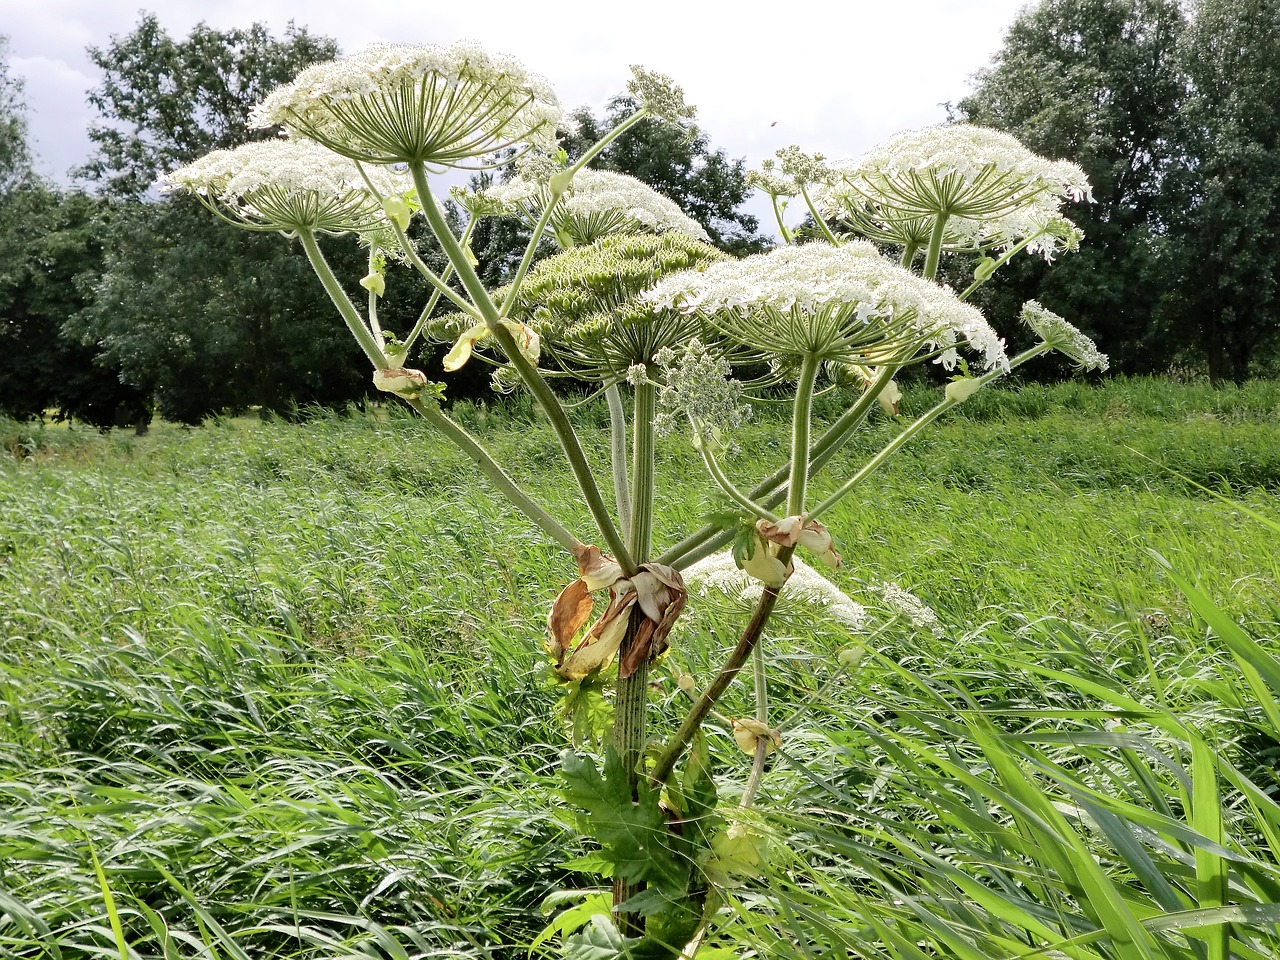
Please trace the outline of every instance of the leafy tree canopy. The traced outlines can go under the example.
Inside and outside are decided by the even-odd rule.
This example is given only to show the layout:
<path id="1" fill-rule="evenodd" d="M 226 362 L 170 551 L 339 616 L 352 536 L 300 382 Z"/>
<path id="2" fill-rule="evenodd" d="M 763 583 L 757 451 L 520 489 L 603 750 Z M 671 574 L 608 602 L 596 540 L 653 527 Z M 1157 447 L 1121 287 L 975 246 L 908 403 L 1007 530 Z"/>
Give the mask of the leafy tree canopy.
<path id="1" fill-rule="evenodd" d="M 161 174 L 211 151 L 270 136 L 269 132 L 249 129 L 249 111 L 275 87 L 287 81 L 306 65 L 338 56 L 337 42 L 289 24 L 282 40 L 273 38 L 263 23 L 222 32 L 199 23 L 186 40 L 175 40 L 162 28 L 155 14 L 146 14 L 130 34 L 112 37 L 107 47 L 90 47 L 90 57 L 103 74 L 103 83 L 89 93 L 89 103 L 99 111 L 104 122 L 92 126 L 88 134 L 99 152 L 80 172 L 113 196 L 136 197 L 147 191 Z"/>
<path id="2" fill-rule="evenodd" d="M 1009 131 L 1042 155 L 1075 161 L 1084 168 L 1093 186 L 1094 204 L 1074 206 L 1068 213 L 1085 230 L 1085 246 L 1049 271 L 1026 258 L 984 290 L 985 306 L 1007 323 L 1025 299 L 1036 298 L 1096 336 L 1119 368 L 1133 372 L 1156 369 L 1169 361 L 1168 343 L 1159 337 L 1153 308 L 1167 280 L 1156 257 L 1157 241 L 1167 221 L 1163 184 L 1177 154 L 1176 124 L 1186 83 L 1177 52 L 1187 22 L 1177 0 L 1045 0 L 1020 12 L 990 68 L 977 76 L 976 90 L 957 105 L 955 113 L 966 121 Z"/>

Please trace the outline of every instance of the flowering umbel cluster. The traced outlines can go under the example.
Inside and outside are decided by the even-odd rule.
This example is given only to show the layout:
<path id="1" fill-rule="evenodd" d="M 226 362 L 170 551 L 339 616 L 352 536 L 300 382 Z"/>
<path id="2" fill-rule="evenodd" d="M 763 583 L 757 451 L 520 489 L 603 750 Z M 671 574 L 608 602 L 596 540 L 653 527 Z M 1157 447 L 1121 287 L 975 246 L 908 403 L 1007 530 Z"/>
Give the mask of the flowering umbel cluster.
<path id="1" fill-rule="evenodd" d="M 191 191 L 222 218 L 249 229 L 280 231 L 298 240 L 339 313 L 372 364 L 375 388 L 400 398 L 470 457 L 480 475 L 576 562 L 577 572 L 550 605 L 545 644 L 575 744 L 610 742 L 603 771 L 577 753 L 565 762 L 566 800 L 591 814 L 580 819 L 613 883 L 613 911 L 588 921 L 612 943 L 636 944 L 636 955 L 699 944 L 718 902 L 708 887 L 758 873 L 765 849 L 741 822 L 720 826 L 703 723 L 750 656 L 756 656 L 756 716 L 729 719 L 735 742 L 752 760 L 735 815 L 750 807 L 782 735 L 769 716 L 769 643 L 764 631 L 776 604 L 790 598 L 854 634 L 865 632 L 866 610 L 800 559 L 802 555 L 836 571 L 845 560 L 825 515 L 930 422 L 1012 368 L 1053 348 L 1083 369 L 1105 370 L 1107 360 L 1080 331 L 1033 300 L 1022 317 L 1042 341 L 1014 356 L 967 297 L 1019 249 L 1050 257 L 1081 239 L 1061 207 L 1089 196 L 1080 168 L 1036 157 L 1007 135 L 963 125 L 902 134 L 858 160 L 834 163 L 792 145 L 749 179 L 771 197 L 784 246 L 738 260 L 709 244 L 707 231 L 670 200 L 633 177 L 586 167 L 636 123 L 662 120 L 687 128 L 695 113 L 671 78 L 636 67 L 627 89 L 635 109 L 571 164 L 554 139 L 564 114 L 551 87 L 514 60 L 463 42 L 449 47 L 377 44 L 343 60 L 312 66 L 269 96 L 252 114 L 256 127 L 284 129 L 285 137 L 211 154 L 168 175 L 167 187 Z M 446 372 L 481 360 L 494 365 L 499 386 L 523 385 L 547 418 L 580 498 L 562 519 L 439 404 L 444 388 L 407 363 L 420 336 L 447 342 Z M 719 591 L 755 606 L 721 670 L 699 695 L 693 676 L 677 674 L 693 705 L 662 744 L 647 739 L 651 669 L 666 655 L 689 597 L 685 573 L 702 597 Z M 690 427 L 695 449 L 722 499 L 704 526 L 663 547 L 655 518 L 662 461 L 655 438 L 677 424 Z M 751 414 L 754 389 L 790 382 L 790 444 L 776 444 L 777 464 L 748 469 L 755 486 L 739 486 L 732 434 Z M 503 215 L 521 218 L 531 235 L 505 286 L 489 290 L 472 247 L 478 222 Z M 550 377 L 570 379 L 607 403 L 609 469 L 599 471 L 596 448 L 584 443 Z M 929 360 L 961 371 L 940 391 L 940 401 L 913 420 L 894 378 L 902 366 Z M 432 291 L 408 332 L 383 329 L 378 307 L 395 279 L 392 269 L 413 270 Z M 369 252 L 365 277 L 339 280 L 322 252 L 317 235 L 357 233 Z M 450 168 L 507 168 L 515 174 L 485 189 L 454 190 L 455 208 L 440 207 L 430 177 Z M 858 469 L 847 468 L 851 442 L 879 403 L 900 430 Z M 886 586 L 881 605 L 918 630 L 941 636 L 943 627 L 923 602 Z M 959 293 L 936 281 L 941 251 L 984 253 L 970 287 Z M 818 431 L 814 402 L 824 376 L 846 408 Z M 812 220 L 803 232 L 781 222 L 790 198 L 799 198 Z M 814 474 L 828 465 L 845 471 L 814 497 Z M 856 666 L 870 640 L 849 650 L 839 669 Z M 563 252 L 540 259 L 550 237 Z M 691 754 L 678 783 L 673 777 L 686 750 Z"/>
<path id="2" fill-rule="evenodd" d="M 647 232 L 658 234 L 677 232 L 701 241 L 710 240 L 704 228 L 681 210 L 677 204 L 634 177 L 615 172 L 584 169 L 576 174 L 553 210 L 549 224 L 562 248 L 590 244 L 606 236 Z M 518 216 L 533 226 L 553 198 L 552 186 L 546 181 L 524 176 L 518 176 L 479 192 L 477 199 L 461 201 L 474 212 Z"/>
<path id="3" fill-rule="evenodd" d="M 529 72 L 514 58 L 490 54 L 473 43 L 461 43 L 445 48 L 427 45 L 375 44 L 350 57 L 306 68 L 290 83 L 274 91 L 253 113 L 252 120 L 256 127 L 281 126 L 351 159 L 384 164 L 416 161 L 439 166 L 456 166 L 512 146 L 527 145 L 547 149 L 554 147 L 556 126 L 563 121 L 563 110 L 546 80 Z"/>
<path id="4" fill-rule="evenodd" d="M 977 309 L 960 301 L 951 291 L 890 262 L 870 242 L 853 241 L 840 246 L 818 243 L 783 247 L 741 260 L 715 264 L 701 272 L 685 272 L 661 280 L 644 296 L 657 307 L 673 307 L 702 315 L 727 338 L 770 358 L 794 358 L 812 354 L 827 362 L 849 364 L 908 363 L 922 351 L 934 353 L 949 370 L 957 361 L 956 348 L 963 343 L 980 354 L 988 368 L 1006 364 L 1003 342 Z"/>
<path id="5" fill-rule="evenodd" d="M 370 182 L 381 196 L 402 199 L 414 189 L 408 177 L 386 168 L 375 168 L 364 175 L 354 162 L 308 140 L 272 140 L 246 144 L 231 150 L 215 151 L 166 175 L 161 182 L 166 190 L 187 189 L 216 212 L 247 227 L 289 233 L 304 231 L 334 234 L 376 232 L 386 227 L 387 215 L 382 202 L 369 189 Z"/>

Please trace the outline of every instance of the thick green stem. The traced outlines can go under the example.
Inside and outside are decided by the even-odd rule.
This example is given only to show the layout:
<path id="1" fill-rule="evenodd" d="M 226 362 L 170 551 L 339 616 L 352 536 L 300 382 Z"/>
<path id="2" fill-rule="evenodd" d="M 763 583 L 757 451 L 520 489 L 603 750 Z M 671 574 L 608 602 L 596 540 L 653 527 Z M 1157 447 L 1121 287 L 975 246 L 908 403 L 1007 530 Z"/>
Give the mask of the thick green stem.
<path id="1" fill-rule="evenodd" d="M 414 326 L 404 341 L 404 347 L 406 351 L 413 346 L 432 314 L 441 297 L 441 290 L 433 289 L 432 293 L 421 312 Z M 468 245 L 476 221 L 473 217 L 468 223 L 463 233 L 460 243 L 465 249 Z M 441 274 L 440 279 L 446 286 L 453 273 L 452 264 L 448 264 Z"/>
<path id="2" fill-rule="evenodd" d="M 606 544 L 627 577 L 636 573 L 636 565 L 602 498 L 592 470 L 565 410 L 537 369 L 520 351 L 510 331 L 502 324 L 499 312 L 435 203 L 426 179 L 425 168 L 421 162 L 413 162 L 410 168 L 427 219 L 464 286 L 487 325 L 491 336 L 495 339 L 551 423 L 592 516 Z"/>
<path id="3" fill-rule="evenodd" d="M 906 243 L 904 247 L 900 263 L 904 269 L 910 269 L 913 262 L 918 251 L 918 246 L 913 243 Z"/>
<path id="4" fill-rule="evenodd" d="M 626 415 L 617 384 L 612 384 L 604 390 L 610 416 L 611 438 L 611 455 L 616 506 L 620 526 L 627 531 L 631 529 L 631 506 L 629 482 Z"/>
<path id="5" fill-rule="evenodd" d="M 655 441 L 653 427 L 657 390 L 652 383 L 642 382 L 634 387 L 631 516 L 627 544 L 638 562 L 646 562 L 651 549 L 654 490 Z M 649 658 L 642 658 L 632 675 L 618 678 L 614 710 L 614 744 L 621 758 L 632 796 L 636 799 L 647 738 L 647 697 L 649 681 Z M 646 616 L 637 604 L 632 610 L 618 655 L 619 663 L 627 661 L 639 626 Z M 632 884 L 617 878 L 614 883 L 613 902 L 615 910 L 644 888 L 644 884 Z M 638 915 L 619 915 L 619 927 L 629 936 L 643 931 L 643 921 Z"/>
<path id="6" fill-rule="evenodd" d="M 800 188 L 802 197 L 815 223 L 819 228 L 827 242 L 833 245 L 839 245 L 840 242 L 828 226 L 817 210 L 810 197 L 805 187 L 801 184 Z"/>
<path id="7" fill-rule="evenodd" d="M 926 279 L 933 280 L 936 276 L 946 224 L 950 215 L 946 213 L 940 213 L 935 221 L 926 255 L 925 265 L 921 275 Z"/>
<path id="8" fill-rule="evenodd" d="M 639 563 L 648 560 L 651 550 L 654 492 L 655 441 L 653 423 L 656 410 L 657 387 L 648 381 L 635 385 L 632 428 L 633 434 L 633 445 L 631 487 L 631 522 L 629 526 L 628 547 Z"/>
<path id="9" fill-rule="evenodd" d="M 319 247 L 314 234 L 309 232 L 299 232 L 299 239 L 314 270 L 359 345 L 376 368 L 385 369 L 388 363 L 382 348 L 338 281 Z"/>
<path id="10" fill-rule="evenodd" d="M 803 514 L 809 468 L 811 419 L 813 393 L 821 358 L 816 354 L 808 354 L 803 359 L 797 384 L 793 413 L 790 472 L 787 515 L 798 516 Z"/>
<path id="11" fill-rule="evenodd" d="M 877 397 L 894 375 L 896 368 L 886 366 L 879 369 L 875 379 L 854 404 L 830 425 L 810 451 L 810 476 L 814 475 L 831 460 L 853 433 L 875 403 Z M 683 567 L 714 552 L 732 539 L 732 532 L 725 532 L 716 526 L 707 525 L 665 551 L 657 561 L 677 567 Z M 789 475 L 789 464 L 776 470 L 748 492 L 748 497 L 761 502 L 767 508 L 773 508 L 783 501 L 785 494 L 784 484 Z"/>
<path id="12" fill-rule="evenodd" d="M 508 314 L 518 293 L 554 210 L 562 198 L 563 194 L 553 193 L 535 225 L 521 261 L 511 282 L 500 309 L 500 314 L 505 318 Z"/>
<path id="13" fill-rule="evenodd" d="M 779 230 L 780 235 L 784 241 L 789 244 L 793 242 L 793 234 L 786 226 L 783 219 L 783 214 L 777 195 L 771 195 L 772 207 Z"/>
<path id="14" fill-rule="evenodd" d="M 815 519 L 827 512 L 927 426 L 948 410 L 962 402 L 948 398 L 943 400 L 921 416 L 883 448 L 857 472 L 809 512 L 809 518 Z M 1010 360 L 1010 369 L 1051 350 L 1047 344 L 1041 343 Z M 998 368 L 977 378 L 982 387 L 1007 373 L 1004 369 Z"/>

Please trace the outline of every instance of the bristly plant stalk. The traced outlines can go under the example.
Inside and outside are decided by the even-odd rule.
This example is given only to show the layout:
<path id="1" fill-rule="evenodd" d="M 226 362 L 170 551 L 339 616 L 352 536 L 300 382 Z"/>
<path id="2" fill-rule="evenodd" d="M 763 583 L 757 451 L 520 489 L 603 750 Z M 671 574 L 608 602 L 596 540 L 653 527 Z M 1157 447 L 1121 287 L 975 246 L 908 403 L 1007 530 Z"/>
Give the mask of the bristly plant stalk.
<path id="1" fill-rule="evenodd" d="M 596 525 L 611 552 L 627 577 L 636 573 L 636 565 L 602 498 L 593 472 L 566 412 L 536 368 L 521 353 L 511 333 L 503 326 L 497 309 L 435 204 L 426 178 L 424 165 L 419 161 L 409 165 L 422 205 L 423 212 L 465 287 L 488 326 L 489 330 L 550 421 Z"/>
<path id="2" fill-rule="evenodd" d="M 308 231 L 299 231 L 299 239 L 314 270 L 349 329 L 369 360 L 379 369 L 387 367 L 387 360 L 382 348 L 352 303 L 334 274 L 316 241 L 314 234 Z"/>
<path id="3" fill-rule="evenodd" d="M 620 527 L 625 530 L 631 530 L 631 501 L 628 462 L 627 425 L 626 414 L 617 384 L 609 384 L 604 392 L 610 417 L 611 457 L 616 506 Z"/>
<path id="4" fill-rule="evenodd" d="M 655 440 L 653 422 L 656 411 L 657 388 L 651 383 L 643 381 L 634 386 L 631 509 L 628 547 L 638 563 L 647 561 L 651 548 L 655 481 Z M 647 740 L 647 699 L 649 680 L 649 656 L 644 656 L 631 675 L 617 679 L 614 709 L 614 743 L 627 775 L 628 787 L 634 800 L 643 773 L 644 751 Z M 619 662 L 627 662 L 638 628 L 645 615 L 638 604 L 633 608 L 618 654 Z M 643 889 L 643 884 L 631 884 L 619 878 L 613 884 L 613 902 L 616 909 Z M 619 915 L 619 927 L 634 934 L 643 930 L 640 916 Z"/>

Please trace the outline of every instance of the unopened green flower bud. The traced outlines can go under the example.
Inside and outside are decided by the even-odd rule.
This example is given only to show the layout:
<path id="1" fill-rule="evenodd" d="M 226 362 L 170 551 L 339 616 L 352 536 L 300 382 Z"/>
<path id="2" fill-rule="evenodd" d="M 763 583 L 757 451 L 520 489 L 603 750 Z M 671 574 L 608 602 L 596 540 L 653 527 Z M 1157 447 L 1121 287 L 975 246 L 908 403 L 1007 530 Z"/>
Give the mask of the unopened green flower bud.
<path id="1" fill-rule="evenodd" d="M 954 403 L 960 403 L 966 400 L 979 390 L 982 385 L 980 379 L 969 377 L 950 381 L 945 388 L 946 399 Z"/>
<path id="2" fill-rule="evenodd" d="M 548 182 L 549 189 L 553 196 L 559 196 L 564 194 L 571 188 L 573 177 L 571 170 L 564 169 L 557 172 L 551 176 Z"/>
<path id="3" fill-rule="evenodd" d="M 407 230 L 411 216 L 411 212 L 406 202 L 401 197 L 388 197 L 383 202 L 383 208 L 388 217 L 403 231 Z"/>

